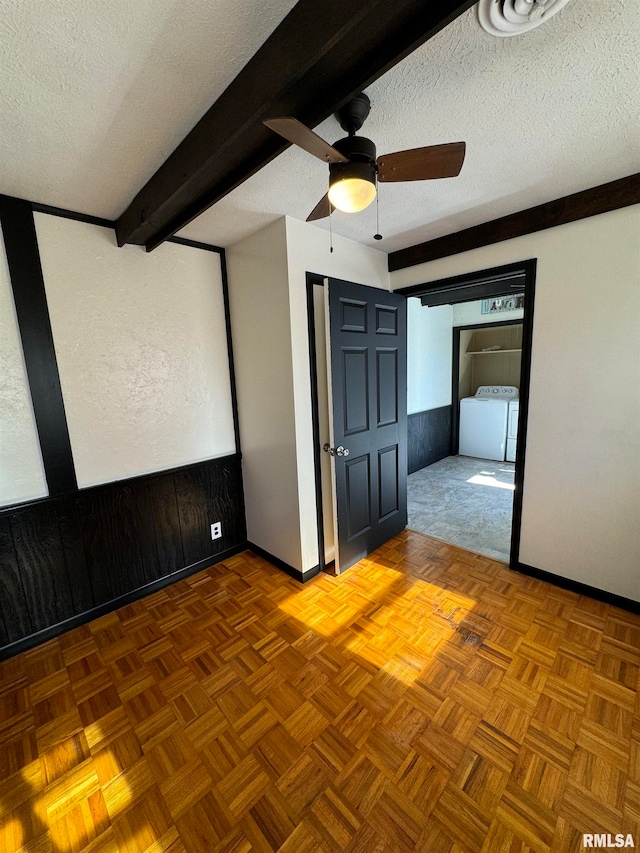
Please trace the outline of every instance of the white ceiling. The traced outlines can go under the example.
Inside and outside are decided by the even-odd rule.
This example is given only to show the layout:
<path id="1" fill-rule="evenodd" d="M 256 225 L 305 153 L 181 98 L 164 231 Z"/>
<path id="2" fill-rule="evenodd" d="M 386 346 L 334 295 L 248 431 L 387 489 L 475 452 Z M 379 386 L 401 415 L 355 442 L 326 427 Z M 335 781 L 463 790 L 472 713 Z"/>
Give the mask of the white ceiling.
<path id="1" fill-rule="evenodd" d="M 112 219 L 117 217 L 237 74 L 295 4 L 295 0 L 0 0 L 0 189 L 3 193 Z"/>
<path id="2" fill-rule="evenodd" d="M 640 4 L 633 0 L 572 0 L 542 27 L 516 38 L 497 39 L 481 31 L 473 8 L 369 88 L 373 110 L 362 131 L 376 142 L 379 153 L 465 139 L 468 158 L 458 179 L 383 185 L 380 190 L 380 229 L 386 239 L 375 243 L 375 205 L 356 215 L 334 214 L 333 231 L 389 252 L 636 172 L 640 147 Z M 0 0 L 0 192 L 115 219 L 295 3 L 291 0 L 123 0 L 96 3 L 89 0 Z M 293 147 L 180 232 L 185 236 L 226 246 L 285 213 L 303 220 L 327 190 L 327 166 Z M 331 143 L 344 134 L 332 117 L 315 129 Z"/>

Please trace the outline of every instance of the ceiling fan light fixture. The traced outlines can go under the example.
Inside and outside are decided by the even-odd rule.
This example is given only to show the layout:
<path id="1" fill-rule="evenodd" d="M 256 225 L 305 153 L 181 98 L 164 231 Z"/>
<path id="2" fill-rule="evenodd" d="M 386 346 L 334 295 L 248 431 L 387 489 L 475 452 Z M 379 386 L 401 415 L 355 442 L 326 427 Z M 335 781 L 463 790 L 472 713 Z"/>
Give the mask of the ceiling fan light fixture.
<path id="1" fill-rule="evenodd" d="M 375 168 L 370 163 L 351 162 L 346 164 L 330 164 L 330 174 L 329 201 L 337 209 L 347 213 L 359 212 L 371 204 L 376 196 Z"/>
<path id="2" fill-rule="evenodd" d="M 363 210 L 376 199 L 378 182 L 398 182 L 431 180 L 441 178 L 457 177 L 463 165 L 466 147 L 464 142 L 434 145 L 391 153 L 378 158 L 375 144 L 368 138 L 356 135 L 369 112 L 371 102 L 363 92 L 342 107 L 336 115 L 341 126 L 350 135 L 330 145 L 306 126 L 292 116 L 282 116 L 265 120 L 264 124 L 289 142 L 329 164 L 329 190 L 306 218 L 311 222 L 330 216 L 334 208 L 351 214 Z M 516 3 L 526 11 L 531 3 L 562 3 L 568 0 L 490 0 L 495 3 L 506 2 Z M 380 235 L 375 235 L 375 239 L 381 239 Z"/>

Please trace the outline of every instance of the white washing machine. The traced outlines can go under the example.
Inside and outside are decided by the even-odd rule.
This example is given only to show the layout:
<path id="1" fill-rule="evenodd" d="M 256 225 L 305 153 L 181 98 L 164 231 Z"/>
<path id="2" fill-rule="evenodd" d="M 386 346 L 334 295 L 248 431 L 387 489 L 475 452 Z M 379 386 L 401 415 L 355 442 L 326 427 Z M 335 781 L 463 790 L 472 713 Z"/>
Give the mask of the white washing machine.
<path id="1" fill-rule="evenodd" d="M 519 400 L 509 401 L 508 412 L 507 434 L 506 451 L 506 461 L 515 462 L 516 456 L 518 423 L 519 415 Z"/>
<path id="2" fill-rule="evenodd" d="M 462 398 L 460 405 L 459 454 L 474 457 L 499 461 L 505 461 L 509 404 L 518 398 L 518 389 L 513 386 L 480 386 L 473 397 Z"/>

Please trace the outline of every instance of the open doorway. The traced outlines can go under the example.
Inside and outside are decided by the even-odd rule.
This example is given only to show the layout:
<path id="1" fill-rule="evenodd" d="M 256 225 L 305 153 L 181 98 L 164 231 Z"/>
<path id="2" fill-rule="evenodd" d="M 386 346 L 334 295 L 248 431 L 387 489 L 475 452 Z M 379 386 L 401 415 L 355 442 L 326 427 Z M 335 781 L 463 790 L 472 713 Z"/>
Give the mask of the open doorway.
<path id="1" fill-rule="evenodd" d="M 523 308 L 520 295 L 504 298 L 472 301 L 444 306 L 423 305 L 419 297 L 408 298 L 408 432 L 409 446 L 408 489 L 408 527 L 486 556 L 509 562 L 515 481 L 515 463 L 521 370 Z"/>
<path id="2" fill-rule="evenodd" d="M 316 282 L 317 277 L 307 273 L 307 288 L 314 439 L 318 546 L 321 568 L 333 558 L 336 573 L 342 572 L 405 529 L 407 517 L 406 494 L 407 477 L 406 336 L 406 298 L 392 292 L 333 278 Z"/>
<path id="3" fill-rule="evenodd" d="M 535 277 L 535 259 L 508 266 L 408 288 L 395 292 L 411 302 L 413 297 L 419 297 L 421 306 L 446 308 L 452 317 L 455 305 L 458 324 L 450 323 L 446 337 L 450 371 L 437 379 L 440 387 L 447 386 L 448 399 L 415 414 L 407 430 L 409 464 L 407 474 L 415 473 L 415 456 L 426 456 L 420 465 L 434 480 L 440 463 L 440 480 L 440 487 L 447 477 L 464 481 L 467 485 L 509 500 L 505 512 L 512 522 L 504 540 L 490 553 L 473 543 L 455 542 L 449 535 L 430 530 L 431 535 L 508 562 L 514 567 L 518 565 L 531 350 Z M 501 347 L 499 356 L 485 356 L 485 362 L 503 360 L 507 349 L 518 350 L 518 366 L 511 360 L 499 382 L 512 381 L 518 392 L 519 415 L 513 446 L 516 460 L 512 463 L 498 453 L 493 460 L 472 456 L 480 466 L 478 471 L 452 473 L 452 457 L 459 457 L 461 398 L 467 388 L 479 384 L 487 368 L 472 368 L 469 359 L 481 363 L 483 356 L 474 356 L 473 352 L 498 352 L 492 347 Z M 323 376 L 326 354 L 320 305 L 324 282 L 322 276 L 307 274 L 307 286 L 317 508 L 319 560 L 321 567 L 332 558 L 331 522 L 335 514 L 326 471 L 327 460 L 322 452 L 328 418 L 327 391 Z M 473 303 L 480 317 L 480 300 L 511 297 L 515 294 L 524 294 L 524 307 L 517 318 L 509 317 L 511 329 L 504 327 L 502 334 L 511 335 L 513 346 L 506 346 L 510 341 L 495 343 L 484 341 L 479 333 L 485 328 L 500 328 L 503 321 L 493 314 L 481 321 L 463 322 L 466 303 Z M 481 510 L 477 505 L 467 518 L 473 517 L 476 526 L 482 526 Z M 418 429 L 428 434 L 416 438 L 416 426 L 421 416 L 424 422 Z M 436 483 L 423 486 L 428 491 L 437 493 Z M 435 505 L 439 511 L 445 502 L 441 494 Z M 460 503 L 459 498 L 453 497 L 449 503 Z M 434 425 L 439 437 L 434 439 Z M 466 368 L 459 370 L 461 360 Z M 411 412 L 410 402 L 405 411 Z M 451 369 L 455 361 L 458 369 Z"/>
<path id="4" fill-rule="evenodd" d="M 409 328 L 408 391 L 408 527 L 514 566 L 518 563 L 528 405 L 535 279 L 535 260 L 400 290 L 408 299 Z"/>

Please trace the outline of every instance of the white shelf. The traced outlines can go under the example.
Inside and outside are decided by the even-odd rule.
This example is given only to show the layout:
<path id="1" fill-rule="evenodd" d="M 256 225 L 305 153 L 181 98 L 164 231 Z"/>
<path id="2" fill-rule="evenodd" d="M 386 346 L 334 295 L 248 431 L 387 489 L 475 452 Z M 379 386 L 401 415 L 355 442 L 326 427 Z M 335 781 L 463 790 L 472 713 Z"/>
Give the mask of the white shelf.
<path id="1" fill-rule="evenodd" d="M 521 352 L 523 351 L 520 348 L 516 349 L 504 349 L 481 351 L 469 351 L 464 354 L 467 356 L 488 355 Z"/>

